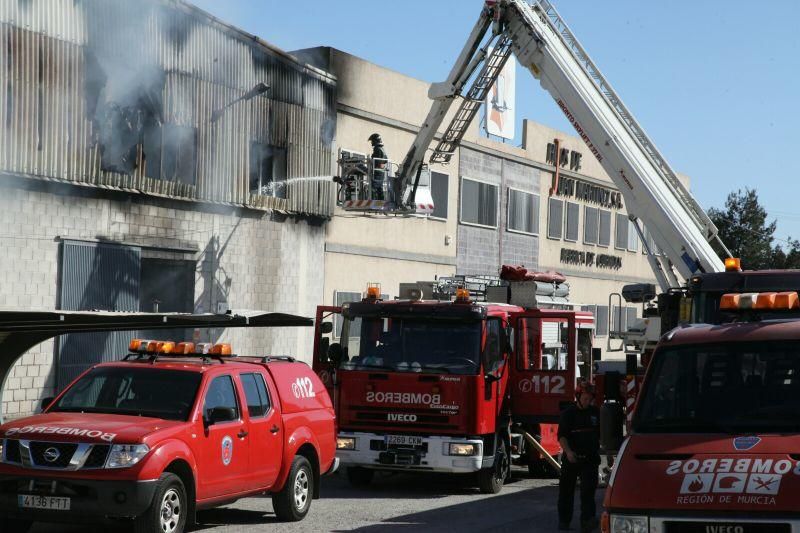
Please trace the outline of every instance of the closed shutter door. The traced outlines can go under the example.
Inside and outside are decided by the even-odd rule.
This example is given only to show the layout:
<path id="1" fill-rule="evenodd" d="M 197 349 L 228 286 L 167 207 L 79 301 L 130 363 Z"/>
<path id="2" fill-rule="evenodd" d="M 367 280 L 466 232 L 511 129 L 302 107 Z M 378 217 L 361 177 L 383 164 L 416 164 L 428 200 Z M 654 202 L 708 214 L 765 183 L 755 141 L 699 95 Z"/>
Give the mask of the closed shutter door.
<path id="1" fill-rule="evenodd" d="M 65 310 L 94 310 L 138 312 L 139 308 L 141 249 L 137 247 L 74 241 L 64 241 L 61 248 L 59 308 Z M 130 339 L 134 337 L 135 332 L 103 332 L 63 335 L 58 337 L 56 345 L 57 361 L 57 389 L 61 390 L 83 371 L 96 363 L 113 360 L 126 354 Z"/>

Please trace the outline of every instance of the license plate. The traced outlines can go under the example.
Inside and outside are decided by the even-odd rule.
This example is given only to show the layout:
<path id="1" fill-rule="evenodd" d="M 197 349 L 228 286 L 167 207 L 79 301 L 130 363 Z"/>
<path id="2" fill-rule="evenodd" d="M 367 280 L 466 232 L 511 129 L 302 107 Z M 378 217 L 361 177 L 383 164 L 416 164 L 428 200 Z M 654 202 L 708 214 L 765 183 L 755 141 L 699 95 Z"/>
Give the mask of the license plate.
<path id="1" fill-rule="evenodd" d="M 418 446 L 423 444 L 423 441 L 421 437 L 411 436 L 404 436 L 387 436 L 387 445 L 395 445 Z"/>
<path id="2" fill-rule="evenodd" d="M 18 497 L 18 506 L 21 508 L 40 509 L 44 510 L 69 511 L 71 502 L 69 497 L 39 496 L 41 495 L 24 495 L 20 494 Z"/>

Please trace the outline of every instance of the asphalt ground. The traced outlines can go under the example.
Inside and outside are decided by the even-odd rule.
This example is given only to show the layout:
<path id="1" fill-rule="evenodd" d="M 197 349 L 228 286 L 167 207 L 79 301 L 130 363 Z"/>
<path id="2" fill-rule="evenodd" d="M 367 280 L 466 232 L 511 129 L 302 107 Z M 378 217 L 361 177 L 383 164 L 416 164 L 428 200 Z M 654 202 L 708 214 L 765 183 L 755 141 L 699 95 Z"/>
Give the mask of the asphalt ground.
<path id="1" fill-rule="evenodd" d="M 351 488 L 343 472 L 324 478 L 319 501 L 315 500 L 307 517 L 299 523 L 281 523 L 275 518 L 270 497 L 247 498 L 228 506 L 200 513 L 201 524 L 193 531 L 212 532 L 245 532 L 268 531 L 295 532 L 352 532 L 478 531 L 482 532 L 503 531 L 557 531 L 556 503 L 558 488 L 556 479 L 532 479 L 525 470 L 515 468 L 513 478 L 498 495 L 481 495 L 468 478 L 451 476 L 402 474 L 392 475 L 379 475 L 368 489 Z M 67 526 L 59 524 L 36 524 L 32 530 L 36 533 L 74 533 L 127 530 L 92 527 Z M 597 492 L 598 510 L 603 494 L 601 488 Z M 576 491 L 576 507 L 580 498 Z"/>

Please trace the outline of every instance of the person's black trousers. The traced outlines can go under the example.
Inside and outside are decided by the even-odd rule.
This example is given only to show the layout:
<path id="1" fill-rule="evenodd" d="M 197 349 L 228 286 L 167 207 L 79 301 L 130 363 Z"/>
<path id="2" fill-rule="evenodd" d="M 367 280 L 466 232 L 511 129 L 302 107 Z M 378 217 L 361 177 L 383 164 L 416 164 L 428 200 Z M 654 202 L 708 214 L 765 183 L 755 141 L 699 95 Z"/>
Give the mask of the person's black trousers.
<path id="1" fill-rule="evenodd" d="M 582 525 L 596 517 L 595 493 L 598 485 L 598 465 L 591 461 L 581 461 L 575 464 L 563 459 L 559 485 L 558 511 L 559 517 L 559 523 L 565 525 L 570 524 L 573 516 L 574 497 L 577 479 L 581 479 L 580 493 L 581 505 L 581 521 Z"/>

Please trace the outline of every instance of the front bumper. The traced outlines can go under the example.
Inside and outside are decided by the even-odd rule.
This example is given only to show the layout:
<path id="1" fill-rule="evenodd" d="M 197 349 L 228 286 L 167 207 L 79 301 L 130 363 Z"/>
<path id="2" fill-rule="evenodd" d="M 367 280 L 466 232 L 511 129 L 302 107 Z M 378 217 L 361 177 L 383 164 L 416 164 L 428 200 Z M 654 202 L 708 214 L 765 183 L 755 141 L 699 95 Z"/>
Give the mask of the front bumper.
<path id="1" fill-rule="evenodd" d="M 342 466 L 357 466 L 385 470 L 420 471 L 450 473 L 474 473 L 488 466 L 487 461 L 491 462 L 493 456 L 483 458 L 484 442 L 479 439 L 448 437 L 422 437 L 422 445 L 405 447 L 387 445 L 385 435 L 359 432 L 339 432 L 339 437 L 355 438 L 355 450 L 337 450 L 337 455 L 341 458 Z M 472 456 L 453 456 L 446 453 L 451 443 L 456 444 L 473 444 L 477 452 Z"/>
<path id="2" fill-rule="evenodd" d="M 156 487 L 157 480 L 138 481 L 134 480 L 103 480 L 52 478 L 44 476 L 0 475 L 0 513 L 15 518 L 51 522 L 84 523 L 105 519 L 133 518 L 142 514 L 151 504 Z M 27 494 L 64 497 L 70 497 L 70 511 L 60 511 L 20 508 L 18 496 Z"/>
<path id="3" fill-rule="evenodd" d="M 777 513 L 773 516 L 766 515 L 761 517 L 743 516 L 750 513 L 735 513 L 728 516 L 723 511 L 718 514 L 691 516 L 681 512 L 680 516 L 648 516 L 649 533 L 666 533 L 670 531 L 749 531 L 748 525 L 755 525 L 754 531 L 761 529 L 757 525 L 768 525 L 773 526 L 777 525 L 788 526 L 788 531 L 792 533 L 800 533 L 800 517 L 781 515 Z M 643 516 L 633 511 L 629 512 L 609 512 L 609 515 L 626 516 L 624 515 Z"/>

